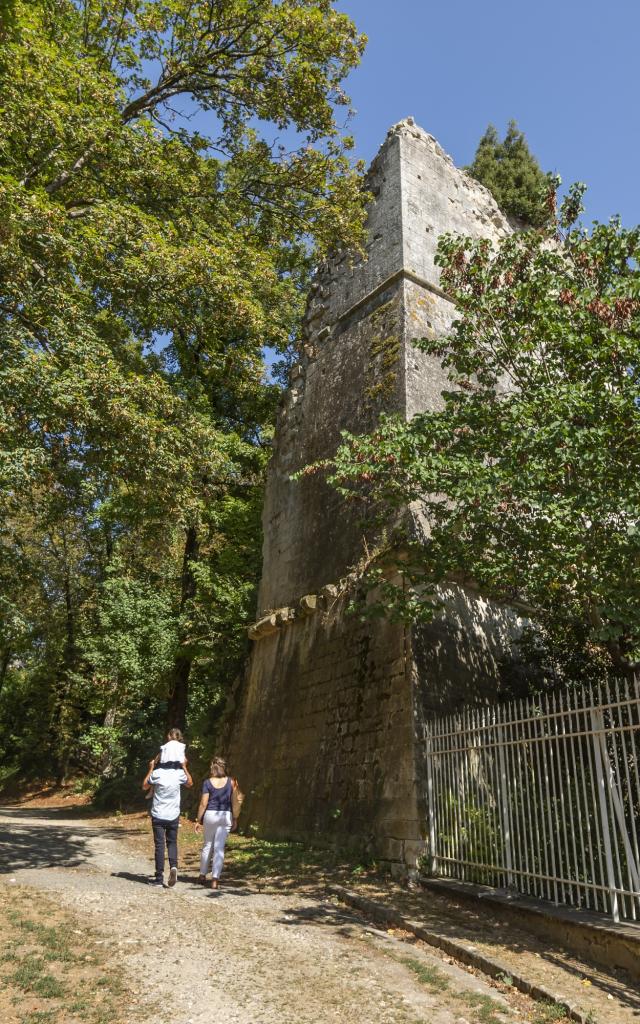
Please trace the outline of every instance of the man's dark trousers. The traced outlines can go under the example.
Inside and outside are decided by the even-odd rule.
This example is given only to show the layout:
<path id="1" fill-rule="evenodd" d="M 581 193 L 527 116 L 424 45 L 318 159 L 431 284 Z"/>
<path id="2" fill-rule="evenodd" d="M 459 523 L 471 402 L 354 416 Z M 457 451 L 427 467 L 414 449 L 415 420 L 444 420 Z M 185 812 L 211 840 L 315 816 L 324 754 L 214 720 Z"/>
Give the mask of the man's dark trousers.
<path id="1" fill-rule="evenodd" d="M 179 823 L 179 816 L 172 821 L 168 821 L 152 817 L 152 823 L 155 851 L 155 876 L 157 881 L 162 881 L 164 872 L 165 850 L 165 842 L 167 847 L 169 866 L 177 868 L 177 838 Z"/>

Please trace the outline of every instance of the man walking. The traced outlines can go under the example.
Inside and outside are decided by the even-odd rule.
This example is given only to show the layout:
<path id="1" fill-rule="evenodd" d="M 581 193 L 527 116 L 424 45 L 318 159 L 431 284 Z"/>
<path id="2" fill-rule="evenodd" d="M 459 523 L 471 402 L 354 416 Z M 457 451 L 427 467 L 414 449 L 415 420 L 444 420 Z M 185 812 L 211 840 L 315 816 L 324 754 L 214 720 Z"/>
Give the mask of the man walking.
<path id="1" fill-rule="evenodd" d="M 147 791 L 153 786 L 153 797 L 151 809 L 151 818 L 154 838 L 155 854 L 155 877 L 154 886 L 164 887 L 164 866 L 166 845 L 170 869 L 168 883 L 170 887 L 176 885 L 178 860 L 177 841 L 180 813 L 181 786 L 185 785 L 189 787 L 193 787 L 193 780 L 185 764 L 182 769 L 155 767 L 156 759 L 150 762 L 142 786 L 143 790 Z"/>

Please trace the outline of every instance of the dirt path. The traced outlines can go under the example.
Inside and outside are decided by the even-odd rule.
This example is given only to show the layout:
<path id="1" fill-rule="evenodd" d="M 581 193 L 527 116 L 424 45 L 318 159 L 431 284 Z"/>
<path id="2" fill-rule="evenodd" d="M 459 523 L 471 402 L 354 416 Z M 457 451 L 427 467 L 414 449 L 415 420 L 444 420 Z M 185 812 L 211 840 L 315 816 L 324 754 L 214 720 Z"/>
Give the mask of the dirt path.
<path id="1" fill-rule="evenodd" d="M 407 948 L 406 944 L 371 927 L 324 896 L 322 887 L 303 893 L 264 893 L 256 885 L 231 883 L 216 894 L 197 886 L 192 878 L 181 879 L 174 890 L 155 889 L 148 884 L 151 860 L 128 847 L 124 830 L 66 818 L 64 812 L 47 809 L 8 808 L 0 811 L 0 875 L 3 885 L 18 884 L 47 892 L 99 934 L 126 972 L 131 1004 L 123 1019 L 134 1022 L 151 1016 L 157 1024 L 309 1024 L 326 1024 L 339 1020 L 348 1024 L 460 1024 L 512 1022 L 527 1019 L 481 981 L 421 949 Z M 438 983 L 444 969 L 449 983 Z"/>

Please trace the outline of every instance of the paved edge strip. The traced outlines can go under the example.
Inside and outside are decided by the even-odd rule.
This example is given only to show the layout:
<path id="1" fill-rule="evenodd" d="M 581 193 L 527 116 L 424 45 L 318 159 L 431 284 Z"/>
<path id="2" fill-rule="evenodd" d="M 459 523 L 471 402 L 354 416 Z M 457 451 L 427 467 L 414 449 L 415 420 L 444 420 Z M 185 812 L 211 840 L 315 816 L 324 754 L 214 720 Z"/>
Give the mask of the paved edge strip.
<path id="1" fill-rule="evenodd" d="M 476 968 L 496 980 L 506 976 L 511 977 L 513 987 L 535 1000 L 554 1003 L 562 1007 L 568 1017 L 580 1024 L 590 1024 L 588 1014 L 584 1013 L 558 994 L 514 972 L 512 968 L 459 941 L 445 937 L 424 927 L 420 922 L 404 917 L 397 909 L 384 905 L 338 885 L 328 885 L 328 891 L 346 904 L 363 912 L 373 920 L 408 931 L 426 943 L 439 949 L 463 963 Z"/>

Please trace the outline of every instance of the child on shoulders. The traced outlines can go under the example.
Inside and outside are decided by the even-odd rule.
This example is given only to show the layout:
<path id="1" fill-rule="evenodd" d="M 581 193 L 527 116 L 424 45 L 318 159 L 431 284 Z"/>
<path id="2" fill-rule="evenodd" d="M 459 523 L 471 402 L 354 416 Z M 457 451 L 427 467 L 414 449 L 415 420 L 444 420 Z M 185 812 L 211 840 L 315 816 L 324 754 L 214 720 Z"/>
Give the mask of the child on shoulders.
<path id="1" fill-rule="evenodd" d="M 157 767 L 165 769 L 182 769 L 186 761 L 185 751 L 186 747 L 181 730 L 176 728 L 172 728 L 167 733 L 167 741 L 162 745 L 158 756 Z"/>
<path id="2" fill-rule="evenodd" d="M 166 770 L 183 770 L 187 767 L 186 746 L 181 730 L 177 728 L 171 728 L 166 735 L 166 742 L 160 746 L 160 750 L 155 759 L 155 768 Z M 154 791 L 152 786 L 146 794 L 145 799 L 151 799 Z"/>

